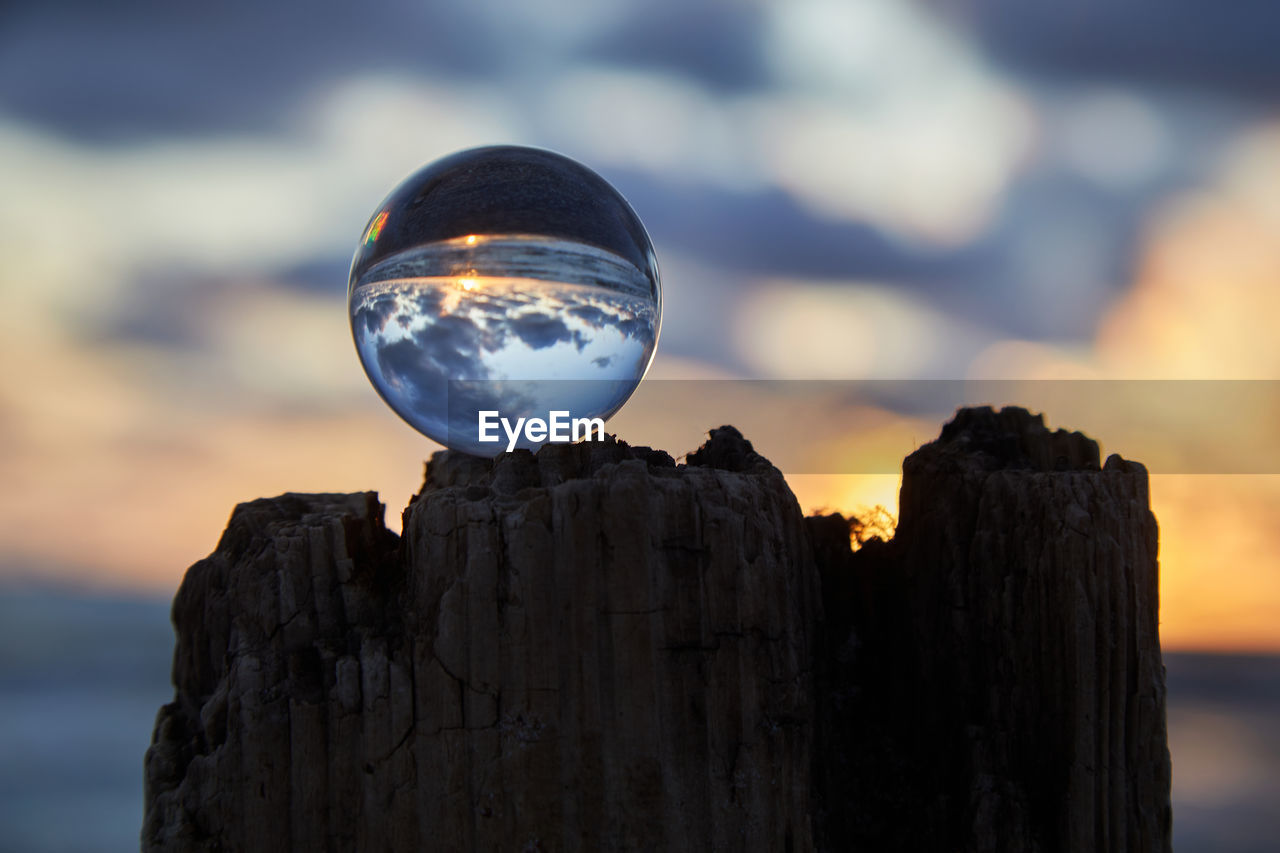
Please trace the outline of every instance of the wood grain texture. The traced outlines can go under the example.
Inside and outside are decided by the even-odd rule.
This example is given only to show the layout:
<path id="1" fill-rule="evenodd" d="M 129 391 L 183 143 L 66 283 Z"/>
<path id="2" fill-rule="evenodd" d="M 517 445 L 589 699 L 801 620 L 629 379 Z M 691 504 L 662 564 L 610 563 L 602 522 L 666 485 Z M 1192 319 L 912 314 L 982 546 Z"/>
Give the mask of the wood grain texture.
<path id="1" fill-rule="evenodd" d="M 239 505 L 213 555 L 191 567 L 174 602 L 176 699 L 160 710 L 147 760 L 143 850 L 741 850 L 1168 851 L 1169 771 L 1157 621 L 1155 530 L 1142 466 L 1114 458 L 1099 467 L 1096 444 L 1080 434 L 1052 433 L 1026 411 L 965 410 L 904 464 L 900 529 L 893 540 L 852 551 L 844 518 L 805 518 L 781 475 L 730 427 L 677 467 L 667 454 L 611 441 L 502 455 L 495 461 L 438 453 L 404 518 L 402 538 L 386 531 L 376 495 L 288 495 Z"/>
<path id="2" fill-rule="evenodd" d="M 432 461 L 424 488 L 405 512 L 403 540 L 384 531 L 374 496 L 288 496 L 239 506 L 215 555 L 191 568 L 175 603 L 177 700 L 161 711 L 147 765 L 146 849 L 263 850 L 803 850 L 812 848 L 809 784 L 814 712 L 811 667 L 819 592 L 802 513 L 779 473 L 731 431 L 699 458 L 678 469 L 668 455 L 618 444 L 557 446 L 487 462 L 445 454 Z"/>
<path id="3" fill-rule="evenodd" d="M 1040 417 L 1012 408 L 962 410 L 937 439 L 905 460 L 895 539 L 850 553 L 840 538 L 838 518 L 809 520 L 822 571 L 828 620 L 824 645 L 819 740 L 834 758 L 818 772 L 824 808 L 820 841 L 829 849 L 940 851 L 1168 851 L 1171 845 L 1170 766 L 1165 727 L 1165 685 L 1158 637 L 1157 526 L 1149 505 L 1146 469 L 1113 455 L 1100 467 L 1097 443 L 1078 433 L 1046 430 Z"/>

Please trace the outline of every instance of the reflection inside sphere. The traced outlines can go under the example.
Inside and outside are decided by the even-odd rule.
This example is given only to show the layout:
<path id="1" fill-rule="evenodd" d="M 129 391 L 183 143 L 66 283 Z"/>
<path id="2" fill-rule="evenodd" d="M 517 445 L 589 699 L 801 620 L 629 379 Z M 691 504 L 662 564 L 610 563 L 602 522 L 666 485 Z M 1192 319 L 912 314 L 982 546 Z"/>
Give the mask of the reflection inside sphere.
<path id="1" fill-rule="evenodd" d="M 357 350 L 368 376 L 383 399 L 414 428 L 451 448 L 489 456 L 507 449 L 506 437 L 496 444 L 478 440 L 478 413 L 493 410 L 514 423 L 519 418 L 546 418 L 552 411 L 565 411 L 575 418 L 608 418 L 626 402 L 651 362 L 659 331 L 661 296 L 652 249 L 636 216 L 610 185 L 584 167 L 551 152 L 510 147 L 469 151 L 428 167 L 398 187 L 369 222 L 354 261 L 349 294 L 350 317 Z M 538 444 L 522 437 L 515 446 L 532 448 Z M 497 230 L 511 225 L 532 226 L 525 231 Z"/>

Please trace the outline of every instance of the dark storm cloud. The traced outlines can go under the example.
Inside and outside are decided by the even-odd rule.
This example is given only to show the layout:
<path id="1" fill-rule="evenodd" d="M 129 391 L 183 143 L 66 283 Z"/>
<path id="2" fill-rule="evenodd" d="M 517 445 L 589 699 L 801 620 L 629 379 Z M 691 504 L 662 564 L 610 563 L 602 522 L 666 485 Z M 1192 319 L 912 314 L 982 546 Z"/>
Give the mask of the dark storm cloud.
<path id="1" fill-rule="evenodd" d="M 357 72 L 402 71 L 447 79 L 515 80 L 532 56 L 545 74 L 579 61 L 675 73 L 722 92 L 767 84 L 762 48 L 765 22 L 751 3 L 632 4 L 615 26 L 558 55 L 547 51 L 547 43 L 502 23 L 496 7 L 395 2 L 376 5 L 229 2 L 201 7 L 137 0 L 105 4 L 83 1 L 6 7 L 0 16 L 0 109 L 44 121 L 65 132 L 97 139 L 180 132 L 200 133 L 277 126 L 308 93 Z M 607 175 L 641 214 L 659 248 L 741 280 L 767 276 L 830 280 L 865 279 L 891 283 L 926 296 L 956 317 L 1019 336 L 1088 337 L 1097 317 L 1084 310 L 1063 321 L 1025 282 L 1011 257 L 1023 231 L 1064 205 L 1098 218 L 1108 235 L 1104 270 L 1115 287 L 1127 284 L 1139 218 L 1152 197 L 1106 197 L 1033 169 L 1019 176 L 990 232 L 968 248 L 940 249 L 905 245 L 868 223 L 819 218 L 779 188 L 740 194 L 710 185 L 666 181 L 653 173 L 612 169 Z M 1043 77 L 1089 75 L 1136 81 L 1211 86 L 1236 93 L 1280 90 L 1280 55 L 1271 36 L 1280 30 L 1280 4 L 1250 0 L 1223 9 L 1190 0 L 1087 0 L 1083 4 L 1033 5 L 1004 0 L 973 0 L 965 24 L 1013 68 L 1034 70 Z M 199 289 L 164 285 L 132 295 L 99 324 L 103 335 L 174 346 L 194 346 L 200 339 Z M 352 247 L 340 246 L 313 260 L 273 274 L 273 286 L 343 297 Z M 566 339 L 555 326 L 526 330 L 529 345 Z M 613 321 L 583 306 L 574 315 L 595 329 Z M 483 333 L 490 342 L 515 330 L 491 322 Z M 687 346 L 669 333 L 668 346 Z"/>
<path id="2" fill-rule="evenodd" d="M 558 343 L 573 340 L 573 335 L 561 318 L 549 313 L 526 312 L 506 320 L 505 328 L 532 349 L 544 349 Z"/>
<path id="3" fill-rule="evenodd" d="M 374 299 L 363 315 L 363 319 L 367 333 L 376 334 L 383 330 L 396 309 L 395 298 L 389 294 L 384 294 Z M 401 326 L 405 318 L 401 316 Z"/>
<path id="4" fill-rule="evenodd" d="M 476 411 L 497 408 L 500 412 L 511 413 L 530 410 L 538 387 L 547 383 L 522 380 L 466 380 L 447 380 L 449 421 L 451 429 L 459 429 L 461 434 L 474 434 L 476 429 Z"/>
<path id="5" fill-rule="evenodd" d="M 625 337 L 637 340 L 644 340 L 651 334 L 652 324 L 644 320 L 633 318 L 618 320 L 615 326 Z"/>
<path id="6" fill-rule="evenodd" d="M 422 363 L 418 369 L 437 373 L 443 377 L 474 375 L 478 367 L 479 344 L 486 337 L 478 325 L 467 317 L 453 314 L 441 317 L 415 334 L 414 341 Z"/>
<path id="7" fill-rule="evenodd" d="M 610 316 L 596 306 L 588 305 L 578 305 L 571 307 L 568 311 L 569 314 L 581 320 L 586 324 L 594 329 L 599 329 L 609 322 Z"/>
<path id="8" fill-rule="evenodd" d="M 655 181 L 652 175 L 611 170 L 611 178 L 639 213 L 659 246 L 713 262 L 722 268 L 760 275 L 790 275 L 806 277 L 935 277 L 959 269 L 963 259 L 955 253 L 902 247 L 866 223 L 820 219 L 809 213 L 791 196 L 776 188 L 741 194 L 712 186 Z"/>
<path id="9" fill-rule="evenodd" d="M 956 249 L 931 249 L 899 244 L 867 223 L 820 220 L 783 192 L 732 193 L 712 186 L 655 181 L 651 174 L 613 171 L 609 176 L 634 204 L 661 252 L 675 252 L 732 279 L 772 276 L 823 281 L 868 280 L 893 284 L 928 299 L 954 317 L 1014 336 L 1089 337 L 1104 305 L 1068 316 L 1054 310 L 1029 284 L 1015 262 L 1015 250 L 1028 230 L 1063 212 L 1094 219 L 1105 238 L 1103 265 L 1108 287 L 1121 288 L 1129 282 L 1144 209 L 1170 187 L 1154 184 L 1146 193 L 1121 197 L 1061 173 L 1036 173 L 1015 184 L 988 232 L 974 244 Z M 197 346 L 202 339 L 202 305 L 241 283 L 167 273 L 146 275 L 99 325 L 98 331 L 107 337 L 176 346 Z M 627 337 L 642 339 L 649 331 L 643 322 L 628 323 L 602 305 L 582 304 L 565 308 L 564 315 L 523 314 L 533 303 L 491 297 L 472 306 L 483 313 L 482 324 L 455 316 L 469 328 L 441 327 L 431 334 L 497 351 L 511 334 L 536 349 L 575 339 L 563 320 L 571 317 L 596 331 L 611 327 Z M 301 263 L 271 276 L 267 286 L 290 292 L 332 293 L 335 311 L 341 311 L 346 289 L 345 263 L 334 256 Z M 668 332 L 667 347 L 709 358 L 716 353 L 702 351 L 707 335 L 683 341 Z M 417 313 L 432 317 L 440 312 L 441 291 L 417 291 Z M 706 286 L 695 282 L 667 281 L 667 287 Z M 509 326 L 512 315 L 524 318 Z"/>
<path id="10" fill-rule="evenodd" d="M 87 325 L 77 328 L 86 338 L 96 342 L 138 343 L 175 349 L 196 350 L 209 339 L 208 316 L 222 304 L 235 299 L 245 288 L 244 284 L 231 278 L 210 276 L 182 269 L 144 271 L 135 278 L 120 296 L 101 311 L 86 317 Z"/>
<path id="11" fill-rule="evenodd" d="M 318 87 L 358 70 L 441 71 L 453 76 L 489 74 L 501 66 L 501 53 L 466 4 L 422 4 L 405 1 L 375 4 L 231 1 L 197 6 L 137 0 L 110 3 L 63 1 L 12 8 L 0 28 L 0 109 L 53 126 L 64 133 L 90 139 L 122 139 L 159 133 L 196 133 L 276 127 L 292 105 Z"/>
<path id="12" fill-rule="evenodd" d="M 381 346 L 377 350 L 378 367 L 380 372 L 390 383 L 413 387 L 422 382 L 421 377 L 425 373 L 423 356 L 419 343 L 407 338 Z"/>
<path id="13" fill-rule="evenodd" d="M 768 75 L 763 49 L 765 21 L 761 9 L 749 4 L 724 0 L 694 4 L 676 0 L 635 4 L 630 15 L 584 52 L 585 58 L 615 64 L 632 65 L 648 70 L 682 73 L 716 90 L 739 90 L 757 87 L 767 82 Z"/>
<path id="14" fill-rule="evenodd" d="M 1064 315 L 1031 286 L 1017 262 L 1030 230 L 1049 227 L 1064 213 L 1095 222 L 1102 237 L 1097 268 L 1106 275 L 1104 286 L 1118 289 L 1128 285 L 1145 211 L 1164 194 L 1177 190 L 1175 182 L 1155 183 L 1139 192 L 1116 193 L 1083 181 L 1077 176 L 1052 169 L 1031 173 L 1012 186 L 989 227 L 976 241 L 953 249 L 900 243 L 868 222 L 820 220 L 780 189 L 738 194 L 711 186 L 667 183 L 634 173 L 610 172 L 610 176 L 644 220 L 660 252 L 674 251 L 731 277 L 771 276 L 835 282 L 861 280 L 892 284 L 921 296 L 955 317 L 1011 336 L 1089 338 L 1105 305 L 1102 300 Z M 1059 294 L 1069 303 L 1070 292 Z M 1078 282 L 1082 290 L 1093 283 Z"/>
<path id="15" fill-rule="evenodd" d="M 311 294 L 330 294 L 343 292 L 348 284 L 348 277 L 351 265 L 350 251 L 348 247 L 333 247 L 339 252 L 323 257 L 309 258 L 280 270 L 275 276 L 276 281 L 284 288 Z M 352 238 L 354 247 L 355 234 Z"/>
<path id="16" fill-rule="evenodd" d="M 949 17 L 972 29 L 993 55 L 1015 68 L 1056 76 L 1075 76 L 1130 81 L 1149 84 L 1217 89 L 1236 96 L 1259 97 L 1273 104 L 1280 87 L 1280 5 L 1271 0 L 1241 0 L 1224 5 L 1195 0 L 1083 0 L 1067 3 L 1028 3 L 1017 0 L 968 0 L 962 4 L 934 0 L 934 5 L 953 13 Z"/>
<path id="17" fill-rule="evenodd" d="M 193 322 L 182 299 L 170 297 L 135 304 L 127 309 L 114 312 L 108 317 L 100 318 L 90 336 L 94 341 L 126 342 L 137 343 L 173 349 L 197 349 L 205 335 L 197 322 Z"/>
<path id="18" fill-rule="evenodd" d="M 547 68 L 547 54 L 562 67 L 576 61 L 635 66 L 684 74 L 717 89 L 737 89 L 763 81 L 759 13 L 742 4 L 723 2 L 691 6 L 668 1 L 657 7 L 637 2 L 617 28 L 583 44 L 574 55 L 522 28 L 499 25 L 509 13 L 496 5 L 395 0 L 371 5 L 293 0 L 265 3 L 236 0 L 199 6 L 142 0 L 101 3 L 84 0 L 65 0 L 9 8 L 0 20 L 0 110 L 51 126 L 62 133 L 90 140 L 126 140 L 149 135 L 246 131 L 285 128 L 294 108 L 311 93 L 352 74 L 389 71 L 452 79 L 523 80 L 530 68 Z"/>
<path id="19" fill-rule="evenodd" d="M 1091 339 L 1101 316 L 1115 297 L 1132 284 L 1148 212 L 1163 196 L 1172 194 L 1180 187 L 1174 178 L 1128 194 L 1113 193 L 1060 171 L 1045 171 L 1030 175 L 1011 188 L 1000 213 L 974 250 L 963 276 L 954 281 L 961 286 L 936 288 L 930 293 L 941 310 L 1026 338 Z M 1085 248 L 1095 256 L 1082 259 L 1044 253 L 1037 258 L 1038 270 L 1026 270 L 1026 246 L 1035 244 L 1035 232 L 1066 234 L 1083 223 L 1094 241 Z M 1053 273 L 1052 267 L 1081 260 L 1094 274 L 1094 280 L 1072 279 L 1046 293 L 1029 279 L 1033 274 L 1050 281 L 1064 277 Z"/>
<path id="20" fill-rule="evenodd" d="M 434 316 L 440 314 L 445 296 L 442 291 L 434 289 L 416 289 L 411 292 L 411 297 L 417 314 L 427 316 Z"/>

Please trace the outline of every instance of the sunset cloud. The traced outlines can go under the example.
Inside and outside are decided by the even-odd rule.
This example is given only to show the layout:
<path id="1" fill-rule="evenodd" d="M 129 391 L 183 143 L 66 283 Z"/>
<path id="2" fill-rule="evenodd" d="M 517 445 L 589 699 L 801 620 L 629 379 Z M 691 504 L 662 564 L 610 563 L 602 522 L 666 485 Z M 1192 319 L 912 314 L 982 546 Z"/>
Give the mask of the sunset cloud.
<path id="1" fill-rule="evenodd" d="M 403 5 L 395 28 L 362 14 L 309 15 L 293 7 L 220 6 L 215 37 L 185 19 L 127 3 L 89 25 L 34 6 L 0 36 L 0 211 L 5 311 L 0 315 L 1 571 L 172 591 L 186 566 L 208 552 L 235 502 L 290 490 L 378 490 L 394 516 L 419 484 L 422 462 L 435 448 L 387 410 L 360 370 L 344 305 L 349 255 L 381 196 L 422 163 L 463 147 L 498 142 L 549 146 L 585 161 L 626 193 L 654 238 L 665 277 L 663 339 L 649 380 L 608 429 L 679 454 L 697 448 L 707 430 L 731 420 L 789 475 L 804 509 L 851 510 L 892 504 L 900 458 L 936 435 L 948 403 L 1017 403 L 1044 410 L 1052 425 L 1089 430 L 1109 449 L 1152 463 L 1152 495 L 1162 526 L 1165 640 L 1173 646 L 1280 648 L 1277 477 L 1226 473 L 1271 464 L 1280 415 L 1266 394 L 1230 410 L 1172 395 L 1117 400 L 1046 380 L 1280 379 L 1274 317 L 1280 316 L 1280 131 L 1247 95 L 1276 52 L 1222 51 L 1244 29 L 1261 32 L 1272 14 L 1256 10 L 1186 42 L 1188 13 L 1175 11 L 1168 40 L 1133 53 L 1133 7 L 1091 5 L 1078 22 L 1117 65 L 1107 84 L 1079 79 L 1080 45 L 1064 39 L 1060 12 L 1017 12 L 1002 0 L 982 0 L 961 23 L 915 3 L 720 4 L 694 13 L 672 0 L 649 4 L 563 2 L 551 10 L 479 2 L 446 18 Z M 550 318 L 511 327 L 529 359 L 573 343 L 570 325 Z M 1234 101 L 1208 100 L 1177 82 L 1246 92 Z M 1149 74 L 1168 74 L 1173 86 L 1151 87 Z"/>

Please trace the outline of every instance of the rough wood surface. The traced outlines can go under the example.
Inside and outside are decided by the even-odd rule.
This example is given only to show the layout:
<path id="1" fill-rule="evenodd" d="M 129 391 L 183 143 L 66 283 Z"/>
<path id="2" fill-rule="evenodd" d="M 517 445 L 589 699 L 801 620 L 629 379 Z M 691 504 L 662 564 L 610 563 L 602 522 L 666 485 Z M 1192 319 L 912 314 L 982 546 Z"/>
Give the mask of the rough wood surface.
<path id="1" fill-rule="evenodd" d="M 384 531 L 373 495 L 288 496 L 239 506 L 215 554 L 191 569 L 175 601 L 177 700 L 161 711 L 147 765 L 146 849 L 263 850 L 803 850 L 812 848 L 809 785 L 814 713 L 810 672 L 819 592 L 801 510 L 779 474 L 731 430 L 679 469 L 668 455 L 618 444 L 555 446 L 487 461 L 445 454 L 432 461 L 424 489 L 405 512 L 403 541 Z"/>
<path id="2" fill-rule="evenodd" d="M 1163 851 L 1169 849 L 1169 771 L 1157 623 L 1155 529 L 1141 466 L 1114 458 L 1100 469 L 1095 444 L 1079 434 L 1051 433 L 1023 410 L 966 410 L 905 462 L 900 527 L 893 541 L 850 551 L 847 522 L 837 516 L 805 520 L 780 474 L 728 427 L 679 467 L 664 453 L 614 443 L 556 446 L 484 460 L 442 453 L 431 461 L 423 490 L 405 511 L 403 538 L 387 532 L 373 494 L 284 496 L 238 506 L 215 553 L 190 569 L 174 603 L 176 697 L 159 712 L 146 766 L 145 850 L 779 850 Z"/>
<path id="3" fill-rule="evenodd" d="M 1046 430 L 1040 417 L 1012 408 L 962 410 L 937 439 L 905 460 L 895 539 L 850 553 L 844 547 L 838 518 L 809 520 L 822 570 L 827 613 L 819 739 L 830 758 L 816 780 L 828 803 L 821 840 L 830 849 L 929 851 L 1165 851 L 1171 849 L 1170 766 L 1165 727 L 1165 684 L 1158 637 L 1157 526 L 1148 506 L 1147 475 L 1143 466 L 1112 456 L 1100 467 L 1098 444 L 1081 434 Z"/>

